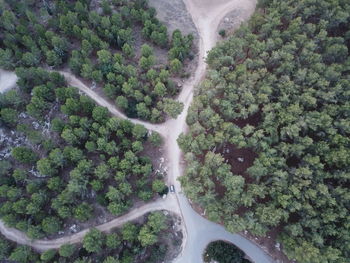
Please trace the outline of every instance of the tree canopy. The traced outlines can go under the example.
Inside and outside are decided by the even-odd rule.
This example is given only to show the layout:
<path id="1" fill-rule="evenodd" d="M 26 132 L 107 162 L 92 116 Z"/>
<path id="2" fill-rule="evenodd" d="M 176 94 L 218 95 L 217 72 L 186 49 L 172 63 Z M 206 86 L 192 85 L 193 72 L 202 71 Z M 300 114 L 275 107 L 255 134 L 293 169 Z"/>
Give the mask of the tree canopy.
<path id="1" fill-rule="evenodd" d="M 350 7 L 348 1 L 309 0 L 299 1 L 275 1 L 260 1 L 260 9 L 252 17 L 247 25 L 243 25 L 234 35 L 214 48 L 208 55 L 209 70 L 206 79 L 202 84 L 187 116 L 190 132 L 177 140 L 186 154 L 188 164 L 186 175 L 181 180 L 188 197 L 204 207 L 210 219 L 224 223 L 227 229 L 233 232 L 248 230 L 254 234 L 264 236 L 270 230 L 279 231 L 278 240 L 283 244 L 283 250 L 289 258 L 305 263 L 348 262 L 350 258 L 349 218 L 349 178 L 350 166 L 349 93 Z"/>
<path id="2" fill-rule="evenodd" d="M 179 91 L 175 83 L 183 74 L 183 65 L 191 58 L 193 36 L 183 36 L 180 30 L 175 30 L 170 38 L 166 27 L 156 17 L 155 9 L 148 7 L 147 1 L 143 0 L 117 1 L 102 1 L 101 6 L 103 13 L 97 12 L 94 4 L 90 1 L 79 0 L 64 2 L 58 0 L 52 1 L 48 4 L 42 4 L 27 0 L 26 1 L 6 3 L 0 6 L 0 28 L 2 33 L 0 37 L 0 65 L 6 69 L 12 70 L 18 67 L 36 67 L 44 64 L 54 68 L 64 68 L 68 67 L 76 74 L 90 81 L 101 85 L 106 96 L 115 101 L 117 106 L 130 117 L 142 118 L 154 122 L 163 122 L 167 114 L 172 117 L 176 117 L 179 113 L 173 109 L 170 113 L 162 107 L 162 102 L 176 95 Z M 47 104 L 36 98 L 27 108 L 41 117 L 43 109 L 47 109 Z M 14 111 L 6 108 L 1 110 L 0 118 L 10 125 L 14 125 L 16 120 Z M 169 58 L 167 62 L 162 62 L 155 56 L 155 52 Z"/>

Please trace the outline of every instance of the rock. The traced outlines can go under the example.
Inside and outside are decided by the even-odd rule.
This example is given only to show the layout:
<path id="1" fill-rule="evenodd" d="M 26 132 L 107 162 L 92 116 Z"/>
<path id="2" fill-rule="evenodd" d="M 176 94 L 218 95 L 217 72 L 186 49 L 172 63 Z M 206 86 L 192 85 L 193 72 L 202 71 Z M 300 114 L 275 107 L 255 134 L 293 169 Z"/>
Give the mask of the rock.
<path id="1" fill-rule="evenodd" d="M 33 128 L 36 130 L 38 130 L 40 126 L 40 124 L 38 122 L 34 121 L 33 123 L 32 121 Z"/>
<path id="2" fill-rule="evenodd" d="M 19 118 L 23 118 L 24 119 L 28 118 L 28 115 L 24 112 L 23 112 L 19 114 Z"/>
<path id="3" fill-rule="evenodd" d="M 74 224 L 70 227 L 69 226 L 69 230 L 74 233 L 75 233 L 79 230 L 77 230 L 77 226 L 78 225 Z"/>
<path id="4" fill-rule="evenodd" d="M 280 251 L 280 243 L 278 241 L 275 245 L 275 248 Z"/>

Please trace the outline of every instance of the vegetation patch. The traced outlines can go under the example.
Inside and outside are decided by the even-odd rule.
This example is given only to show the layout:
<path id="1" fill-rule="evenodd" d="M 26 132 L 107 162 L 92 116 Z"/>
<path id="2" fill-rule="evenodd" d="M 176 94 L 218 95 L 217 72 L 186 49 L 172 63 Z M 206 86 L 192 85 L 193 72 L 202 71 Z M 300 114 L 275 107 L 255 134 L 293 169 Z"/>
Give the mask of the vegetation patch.
<path id="1" fill-rule="evenodd" d="M 208 55 L 209 72 L 207 78 L 202 84 L 186 118 L 191 130 L 188 134 L 179 136 L 178 142 L 185 153 L 188 164 L 186 175 L 180 178 L 188 197 L 204 208 L 209 219 L 224 223 L 227 229 L 233 232 L 248 230 L 254 235 L 265 236 L 273 229 L 278 230 L 277 241 L 283 245 L 276 244 L 276 250 L 282 249 L 291 260 L 308 263 L 334 262 L 339 263 L 348 262 L 350 258 L 349 223 L 350 219 L 349 204 L 350 141 L 349 114 L 350 84 L 349 80 L 350 20 L 350 5 L 344 1 L 268 1 L 260 1 L 260 8 L 247 25 L 242 26 L 234 35 L 214 48 Z"/>
<path id="2" fill-rule="evenodd" d="M 134 125 L 129 121 L 111 117 L 107 109 L 96 105 L 90 98 L 79 94 L 76 88 L 66 86 L 64 77 L 57 73 L 49 73 L 41 69 L 33 68 L 18 68 L 16 72 L 19 78 L 18 89 L 12 90 L 0 95 L 0 119 L 2 127 L 4 146 L 0 163 L 0 216 L 7 225 L 25 231 L 30 238 L 35 239 L 53 235 L 63 230 L 76 232 L 76 227 L 84 227 L 84 223 L 95 224 L 110 217 L 124 213 L 138 200 L 146 201 L 152 199 L 160 189 L 164 189 L 165 183 L 154 174 L 150 158 L 142 154 L 146 141 L 150 148 L 151 142 L 158 145 L 159 137 L 155 133 L 151 134 L 141 125 Z M 153 180 L 157 183 L 157 188 L 152 191 Z M 9 114 L 15 116 L 9 121 Z"/>
<path id="3" fill-rule="evenodd" d="M 228 243 L 224 241 L 214 241 L 216 242 L 211 242 L 207 247 L 204 253 L 204 261 L 209 263 L 215 261 L 213 262 L 222 263 L 247 263 L 251 262 L 244 258 L 246 256 L 245 255 L 242 251 L 232 244 Z"/>
<path id="4" fill-rule="evenodd" d="M 105 95 L 130 117 L 140 118 L 154 122 L 162 122 L 167 115 L 175 118 L 182 110 L 183 105 L 172 99 L 179 91 L 179 79 L 184 75 L 183 66 L 189 58 L 193 57 L 191 52 L 193 39 L 192 35 L 184 36 L 179 30 L 175 30 L 169 40 L 167 29 L 156 17 L 155 9 L 149 8 L 146 0 L 105 0 L 96 6 L 93 1 L 88 0 L 72 1 L 62 1 L 58 0 L 47 2 L 25 0 L 27 1 L 0 1 L 1 28 L 0 41 L 0 64 L 3 68 L 12 70 L 19 66 L 26 67 L 36 67 L 42 65 L 57 69 L 64 69 L 69 68 L 73 73 L 93 82 L 92 86 L 101 86 Z"/>
<path id="5" fill-rule="evenodd" d="M 155 212 L 145 216 L 140 223 L 127 223 L 122 228 L 113 230 L 106 234 L 94 228 L 89 231 L 85 236 L 81 244 L 66 244 L 61 246 L 58 250 L 52 249 L 39 253 L 27 246 L 18 245 L 6 240 L 2 235 L 0 241 L 0 259 L 2 262 L 8 260 L 12 262 L 27 263 L 37 262 L 84 263 L 117 263 L 121 262 L 126 263 L 138 262 L 153 263 L 158 263 L 163 262 L 168 257 L 167 252 L 170 247 L 174 250 L 174 240 L 179 244 L 181 241 L 181 236 L 175 231 L 166 230 L 171 228 L 175 223 L 174 217 L 166 216 L 161 212 Z"/>

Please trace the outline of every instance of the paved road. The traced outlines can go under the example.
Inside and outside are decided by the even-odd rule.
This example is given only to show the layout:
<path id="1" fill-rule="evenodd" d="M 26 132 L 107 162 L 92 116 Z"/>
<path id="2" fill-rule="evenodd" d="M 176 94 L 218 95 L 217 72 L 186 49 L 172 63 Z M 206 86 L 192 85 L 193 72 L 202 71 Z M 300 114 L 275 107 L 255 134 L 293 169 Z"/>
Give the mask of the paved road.
<path id="1" fill-rule="evenodd" d="M 209 221 L 198 214 L 193 210 L 185 196 L 181 194 L 178 194 L 181 209 L 187 230 L 187 241 L 182 253 L 173 263 L 198 263 L 203 262 L 202 255 L 206 247 L 211 241 L 220 240 L 224 240 L 233 243 L 248 255 L 254 263 L 270 263 L 275 262 L 257 246 L 255 244 L 239 235 L 230 233 L 222 226 Z"/>

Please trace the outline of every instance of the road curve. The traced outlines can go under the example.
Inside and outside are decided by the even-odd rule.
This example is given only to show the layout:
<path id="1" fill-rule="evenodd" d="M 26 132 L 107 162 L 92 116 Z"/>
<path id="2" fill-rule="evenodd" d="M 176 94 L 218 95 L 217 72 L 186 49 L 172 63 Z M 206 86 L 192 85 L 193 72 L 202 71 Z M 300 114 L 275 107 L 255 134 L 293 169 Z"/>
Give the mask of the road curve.
<path id="1" fill-rule="evenodd" d="M 38 251 L 45 251 L 49 249 L 56 249 L 63 245 L 68 243 L 72 244 L 81 242 L 84 236 L 91 229 L 85 229 L 72 235 L 66 236 L 52 240 L 32 240 L 24 233 L 16 229 L 7 227 L 1 220 L 0 222 L 0 231 L 6 238 L 15 242 L 22 245 L 27 245 L 33 248 Z M 125 223 L 136 219 L 150 212 L 162 210 L 166 210 L 178 213 L 178 207 L 172 202 L 171 198 L 165 200 L 161 199 L 155 201 L 134 209 L 128 213 L 103 224 L 96 226 L 96 228 L 103 232 L 108 232 L 114 228 L 119 227 Z"/>
<path id="2" fill-rule="evenodd" d="M 186 245 L 183 250 L 182 253 L 173 263 L 198 263 L 203 262 L 202 255 L 207 245 L 211 242 L 217 240 L 223 240 L 231 243 L 238 247 L 250 258 L 252 262 L 259 263 L 273 263 L 274 261 L 260 248 L 252 242 L 237 234 L 233 234 L 225 230 L 226 229 L 222 226 L 207 220 L 195 212 L 192 208 L 187 199 L 182 193 L 178 196 L 182 212 L 188 232 Z"/>

